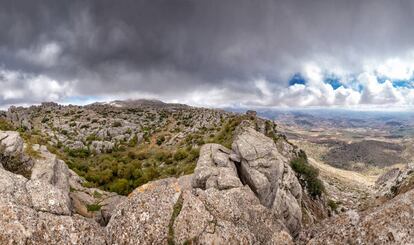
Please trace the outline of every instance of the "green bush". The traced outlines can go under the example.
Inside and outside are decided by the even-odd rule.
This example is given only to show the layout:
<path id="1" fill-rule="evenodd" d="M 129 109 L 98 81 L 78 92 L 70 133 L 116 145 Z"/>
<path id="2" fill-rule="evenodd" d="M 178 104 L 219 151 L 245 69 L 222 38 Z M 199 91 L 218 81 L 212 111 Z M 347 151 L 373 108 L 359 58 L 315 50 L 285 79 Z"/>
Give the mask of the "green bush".
<path id="1" fill-rule="evenodd" d="M 328 200 L 327 205 L 328 203 L 329 208 L 330 207 L 332 211 L 336 211 L 338 208 L 338 203 L 332 200 Z"/>
<path id="2" fill-rule="evenodd" d="M 91 205 L 87 205 L 87 209 L 89 212 L 93 212 L 98 211 L 100 210 L 102 206 L 98 204 L 89 204 Z"/>
<path id="3" fill-rule="evenodd" d="M 176 151 L 174 155 L 174 160 L 179 161 L 183 160 L 187 158 L 189 154 L 188 153 L 185 149 L 180 149 Z"/>
<path id="4" fill-rule="evenodd" d="M 15 130 L 14 129 L 14 128 L 12 124 L 8 121 L 4 119 L 0 119 L 0 130 L 5 131 Z"/>
<path id="5" fill-rule="evenodd" d="M 290 164 L 292 168 L 300 177 L 301 184 L 306 187 L 306 188 L 311 196 L 315 197 L 319 196 L 323 193 L 325 189 L 323 184 L 321 180 L 319 178 L 318 180 L 319 170 L 309 164 L 305 152 L 301 150 L 296 158 L 292 160 Z"/>
<path id="6" fill-rule="evenodd" d="M 73 157 L 86 158 L 90 156 L 90 151 L 87 149 L 81 148 L 83 149 L 67 149 L 65 150 L 67 154 L 71 157 Z"/>
<path id="7" fill-rule="evenodd" d="M 130 191 L 129 190 L 129 184 L 127 179 L 117 179 L 109 185 L 109 189 L 111 192 L 115 192 L 123 195 L 127 195 Z"/>
<path id="8" fill-rule="evenodd" d="M 156 142 L 158 146 L 159 145 L 160 146 L 161 144 L 162 146 L 162 144 L 165 140 L 165 136 L 163 135 L 158 137 Z"/>

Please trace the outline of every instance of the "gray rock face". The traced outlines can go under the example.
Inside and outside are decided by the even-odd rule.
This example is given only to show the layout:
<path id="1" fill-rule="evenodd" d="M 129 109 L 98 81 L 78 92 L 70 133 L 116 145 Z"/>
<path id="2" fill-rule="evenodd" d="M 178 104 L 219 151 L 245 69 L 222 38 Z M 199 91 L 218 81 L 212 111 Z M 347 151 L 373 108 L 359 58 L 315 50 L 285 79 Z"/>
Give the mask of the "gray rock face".
<path id="1" fill-rule="evenodd" d="M 29 159 L 32 164 L 31 173 L 27 178 L 19 174 L 8 171 L 17 168 L 11 165 L 9 169 L 0 169 L 0 228 L 0 244 L 106 244 L 106 235 L 100 224 L 93 219 L 89 219 L 72 213 L 74 203 L 69 195 L 70 185 L 86 192 L 85 188 L 80 185 L 82 179 L 69 169 L 63 161 L 57 159 L 55 155 L 48 152 L 46 148 L 36 145 L 32 148 L 40 153 L 39 158 L 33 160 L 24 154 L 24 143 L 17 133 L 0 131 L 0 135 L 6 135 L 0 143 L 5 150 L 0 155 L 8 154 L 18 158 L 8 164 L 22 164 L 21 159 Z M 116 195 L 103 192 L 100 196 L 105 209 L 105 218 L 109 219 L 117 203 L 123 200 Z M 90 193 L 83 193 L 90 198 L 96 190 L 86 190 Z"/>
<path id="2" fill-rule="evenodd" d="M 0 202 L 0 211 L 1 215 L 0 222 L 0 244 L 101 244 L 105 244 L 105 237 L 101 227 L 97 223 L 78 216 L 59 216 L 44 212 L 38 212 L 28 207 L 15 204 Z"/>
<path id="3" fill-rule="evenodd" d="M 91 146 L 90 144 L 90 149 L 92 152 L 96 152 L 98 154 L 103 153 L 107 153 L 112 151 L 114 147 L 114 143 L 106 141 L 92 141 Z"/>
<path id="4" fill-rule="evenodd" d="M 33 166 L 33 162 L 29 158 L 24 155 L 24 143 L 20 136 L 18 132 L 10 131 L 0 131 L 0 152 L 1 154 L 0 159 L 0 163 L 2 167 L 6 169 L 17 173 L 25 176 L 30 175 L 30 170 Z"/>
<path id="5" fill-rule="evenodd" d="M 399 195 L 380 206 L 358 213 L 354 211 L 349 211 L 334 218 L 326 220 L 316 227 L 315 231 L 308 235 L 307 239 L 303 239 L 303 244 L 394 244 L 414 244 L 414 238 L 413 234 L 414 224 L 414 190 L 411 190 L 406 193 Z"/>
<path id="6" fill-rule="evenodd" d="M 406 167 L 402 169 L 394 168 L 390 170 L 378 178 L 375 185 L 377 192 L 377 197 L 384 197 L 391 198 L 403 191 L 407 187 L 411 186 L 410 179 L 414 174 L 414 163 L 409 163 Z"/>
<path id="7" fill-rule="evenodd" d="M 220 190 L 233 188 L 243 186 L 238 176 L 236 167 L 234 163 L 230 161 L 229 156 L 230 150 L 229 150 L 222 146 L 217 144 L 207 144 L 202 146 L 200 150 L 200 154 L 196 169 L 195 170 L 193 181 L 193 187 L 203 189 L 216 188 Z"/>
<path id="8" fill-rule="evenodd" d="M 186 176 L 179 179 L 171 178 L 153 182 L 140 187 L 133 192 L 125 202 L 119 205 L 116 212 L 111 219 L 106 229 L 108 236 L 108 243 L 113 244 L 165 244 L 173 242 L 180 244 L 187 242 L 193 242 L 197 244 L 293 244 L 291 237 L 282 223 L 274 216 L 270 210 L 263 206 L 249 187 L 239 187 L 222 190 L 213 187 L 206 190 L 200 189 L 191 189 L 191 176 Z"/>
<path id="9" fill-rule="evenodd" d="M 106 228 L 108 235 L 108 240 L 110 244 L 167 244 L 168 240 L 169 224 L 174 208 L 174 206 L 181 194 L 181 187 L 176 179 L 165 179 L 155 182 L 149 183 L 138 188 L 131 194 L 126 202 L 122 203 L 118 206 L 117 210 L 113 215 Z"/>
<path id="10" fill-rule="evenodd" d="M 241 127 L 239 129 L 232 146 L 233 151 L 239 160 L 239 170 L 241 180 L 249 186 L 257 196 L 262 204 L 271 209 L 283 219 L 290 232 L 295 235 L 300 231 L 302 215 L 301 211 L 302 191 L 300 184 L 288 163 L 288 160 L 279 153 L 274 142 L 269 138 L 249 127 Z"/>

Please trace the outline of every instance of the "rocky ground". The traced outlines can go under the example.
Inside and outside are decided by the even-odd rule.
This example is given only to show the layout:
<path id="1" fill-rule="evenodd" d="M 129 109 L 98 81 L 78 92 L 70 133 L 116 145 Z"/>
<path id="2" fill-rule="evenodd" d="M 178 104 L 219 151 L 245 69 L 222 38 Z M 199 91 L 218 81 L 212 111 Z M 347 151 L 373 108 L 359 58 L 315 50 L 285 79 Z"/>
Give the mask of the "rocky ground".
<path id="1" fill-rule="evenodd" d="M 1 131 L 2 156 L 0 173 L 2 182 L 0 186 L 2 216 L 0 220 L 4 228 L 0 233 L 0 243 L 32 244 L 161 244 L 166 243 L 229 244 L 291 244 L 302 228 L 305 219 L 308 224 L 320 218 L 320 214 L 326 212 L 322 196 L 311 197 L 300 181 L 300 176 L 290 168 L 289 161 L 297 156 L 297 149 L 286 142 L 282 145 L 277 146 L 274 140 L 257 131 L 253 121 L 242 121 L 235 131 L 235 137 L 230 149 L 218 144 L 206 144 L 202 146 L 194 175 L 189 175 L 178 178 L 170 178 L 148 183 L 136 189 L 127 197 L 83 186 L 84 180 L 74 172 L 68 169 L 67 165 L 43 146 L 25 144 L 19 133 L 12 131 Z M 37 154 L 34 158 L 27 154 L 29 146 Z"/>
<path id="2" fill-rule="evenodd" d="M 0 115 L 7 120 L 15 115 L 28 115 L 15 117 L 12 126 L 0 120 L 1 129 L 10 128 L 18 131 L 0 131 L 0 228 L 0 244 L 410 244 L 414 243 L 414 191 L 414 168 L 410 165 L 401 169 L 392 169 L 378 179 L 364 181 L 364 176 L 360 174 L 354 176 L 352 172 L 322 165 L 282 137 L 271 122 L 257 118 L 252 111 L 246 116 L 234 115 L 206 109 L 189 108 L 183 105 L 170 105 L 154 101 L 118 102 L 107 105 L 98 104 L 85 107 L 61 106 L 54 104 L 47 104 L 29 109 L 13 108 L 6 114 Z M 119 128 L 113 123 L 121 121 L 122 128 L 130 122 L 137 127 L 121 135 L 142 133 L 140 119 L 132 120 L 135 114 L 148 110 L 156 111 L 156 121 L 148 120 L 155 126 L 160 123 L 163 133 L 178 126 L 182 134 L 192 135 L 210 132 L 202 127 L 214 127 L 213 140 L 191 141 L 192 147 L 200 147 L 191 174 L 185 174 L 142 183 L 127 196 L 104 190 L 105 186 L 94 187 L 70 164 L 62 160 L 82 158 L 64 158 L 64 147 L 57 147 L 49 134 L 61 135 L 61 130 L 52 125 L 60 118 L 67 122 L 66 113 L 72 111 L 82 111 L 74 131 L 79 139 L 91 132 Z M 127 142 L 108 137 L 108 142 L 124 145 L 127 149 L 115 151 L 116 155 L 96 151 L 83 159 L 100 156 L 128 159 L 123 157 L 142 145 L 163 149 L 180 148 L 181 142 L 168 144 L 169 140 L 164 140 L 158 145 L 155 139 L 160 136 L 156 129 L 147 135 L 148 139 L 133 146 L 126 146 Z M 83 128 L 79 122 L 88 122 L 87 115 L 93 118 L 100 117 L 98 112 L 107 113 L 110 122 L 101 129 L 93 127 Z M 177 123 L 180 119 L 169 110 L 198 114 L 190 118 L 199 118 L 187 126 Z M 218 125 L 200 122 L 204 116 L 216 118 Z M 37 142 L 27 134 L 40 134 L 47 140 Z M 38 121 L 46 114 L 51 115 L 44 123 Z M 88 152 L 92 145 L 81 141 Z M 134 111 L 130 116 L 127 111 L 132 107 Z M 167 111 L 164 117 L 160 115 L 163 110 Z M 135 161 L 148 161 L 137 157 Z M 220 122 L 227 116 L 228 122 Z M 186 163 L 179 160 L 178 165 Z"/>

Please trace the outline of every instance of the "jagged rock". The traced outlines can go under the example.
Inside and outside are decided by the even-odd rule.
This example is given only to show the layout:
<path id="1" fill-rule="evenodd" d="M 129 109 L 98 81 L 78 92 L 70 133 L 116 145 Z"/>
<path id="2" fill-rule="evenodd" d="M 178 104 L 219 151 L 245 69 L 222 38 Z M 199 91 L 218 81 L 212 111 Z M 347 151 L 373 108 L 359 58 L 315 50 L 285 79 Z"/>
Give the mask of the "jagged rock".
<path id="1" fill-rule="evenodd" d="M 83 216 L 84 217 L 92 218 L 93 217 L 93 213 L 89 212 L 86 205 L 90 205 L 95 203 L 95 199 L 87 193 L 79 191 L 75 191 L 70 193 L 70 196 L 72 204 L 73 212 L 74 212 Z"/>
<path id="2" fill-rule="evenodd" d="M 394 168 L 385 173 L 378 178 L 375 184 L 377 191 L 377 197 L 382 197 L 391 198 L 398 194 L 410 189 L 409 187 L 413 185 L 412 178 L 414 181 L 414 163 L 409 163 L 406 167 L 402 169 Z"/>
<path id="3" fill-rule="evenodd" d="M 413 234 L 414 226 L 414 189 L 404 194 L 399 195 L 380 206 L 360 213 L 353 211 L 349 211 L 331 220 L 327 220 L 308 235 L 308 239 L 302 240 L 303 243 L 312 244 L 414 244 L 414 238 Z"/>
<path id="4" fill-rule="evenodd" d="M 191 241 L 198 244 L 293 244 L 291 238 L 283 224 L 272 214 L 270 210 L 263 206 L 249 187 L 238 187 L 225 190 L 220 190 L 216 188 L 202 189 L 191 189 L 189 176 L 178 179 L 171 178 L 149 183 L 135 190 L 129 197 L 127 201 L 119 205 L 116 212 L 111 219 L 107 227 L 108 237 L 108 242 L 112 244 L 165 244 L 174 241 L 178 244 Z"/>
<path id="5" fill-rule="evenodd" d="M 114 147 L 114 143 L 106 141 L 92 141 L 90 146 L 90 150 L 98 154 L 111 152 L 112 151 Z"/>
<path id="6" fill-rule="evenodd" d="M 13 155 L 15 156 L 21 154 L 23 151 L 24 142 L 22 138 L 20 136 L 18 132 L 12 131 L 0 131 L 0 140 L 1 144 L 4 148 L 4 154 L 7 155 Z"/>
<path id="7" fill-rule="evenodd" d="M 0 131 L 2 135 L 13 135 L 6 142 L 4 149 L 12 149 L 5 154 L 20 155 L 22 157 L 12 163 L 21 164 L 18 160 L 27 159 L 34 163 L 28 178 L 9 171 L 11 169 L 0 169 L 0 228 L 0 244 L 106 244 L 106 237 L 105 232 L 100 226 L 102 220 L 107 222 L 118 203 L 123 201 L 125 197 L 120 197 L 116 194 L 100 191 L 96 195 L 97 189 L 90 190 L 82 186 L 83 179 L 70 170 L 64 162 L 58 159 L 43 146 L 34 145 L 32 149 L 40 154 L 34 161 L 25 155 L 23 142 L 18 134 Z M 87 219 L 72 213 L 72 207 L 77 205 L 75 198 L 70 198 L 69 193 L 71 184 L 83 191 L 83 202 L 95 194 L 94 203 L 98 202 L 95 198 L 102 202 L 103 208 L 96 216 L 101 216 L 97 222 L 93 219 Z"/>
<path id="8" fill-rule="evenodd" d="M 17 173 L 26 177 L 30 175 L 30 171 L 33 165 L 33 161 L 31 159 L 24 155 L 24 143 L 18 132 L 10 131 L 0 131 L 0 163 L 4 169 Z"/>
<path id="9" fill-rule="evenodd" d="M 87 147 L 83 144 L 84 143 L 80 141 L 76 141 L 74 142 L 68 142 L 66 143 L 66 147 L 68 147 L 68 148 L 77 150 L 81 149 L 85 149 Z"/>
<path id="10" fill-rule="evenodd" d="M 217 144 L 207 144 L 201 147 L 199 159 L 195 171 L 193 179 L 193 187 L 196 188 L 206 189 L 211 188 L 226 189 L 238 187 L 242 186 L 237 174 L 237 170 L 233 162 L 229 158 L 230 149 L 229 150 L 222 146 Z"/>
<path id="11" fill-rule="evenodd" d="M 50 153 L 45 146 L 34 145 L 33 149 L 37 151 L 41 154 L 39 158 L 35 160 L 34 165 L 32 169 L 31 180 L 38 180 L 52 185 L 60 189 L 64 192 L 69 192 L 69 170 L 66 164 L 61 160 L 57 159 L 56 155 Z"/>
<path id="12" fill-rule="evenodd" d="M 239 164 L 239 171 L 241 180 L 248 185 L 258 197 L 261 203 L 265 206 L 272 209 L 283 218 L 287 226 L 292 234 L 296 234 L 300 231 L 302 215 L 301 209 L 302 189 L 298 180 L 290 167 L 286 158 L 279 153 L 273 140 L 258 132 L 249 126 L 241 125 L 235 137 L 232 147 L 233 150 L 240 160 Z"/>

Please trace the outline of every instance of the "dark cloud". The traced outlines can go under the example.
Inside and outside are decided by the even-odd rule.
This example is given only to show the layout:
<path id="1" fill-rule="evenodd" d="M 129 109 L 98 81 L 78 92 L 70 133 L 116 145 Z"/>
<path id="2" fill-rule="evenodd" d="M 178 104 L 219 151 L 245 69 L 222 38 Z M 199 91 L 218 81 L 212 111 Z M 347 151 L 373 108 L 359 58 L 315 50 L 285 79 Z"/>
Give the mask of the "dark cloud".
<path id="1" fill-rule="evenodd" d="M 278 105 L 289 84 L 289 78 L 298 73 L 305 73 L 308 64 L 314 63 L 323 71 L 358 74 L 374 68 L 384 60 L 396 57 L 403 59 L 414 50 L 414 29 L 410 27 L 414 13 L 414 1 L 361 0 L 315 0 L 311 1 L 291 0 L 282 1 L 224 0 L 203 1 L 177 0 L 126 0 L 120 1 L 102 0 L 88 1 L 80 0 L 62 1 L 48 0 L 42 1 L 0 0 L 1 5 L 0 12 L 0 64 L 3 74 L 19 73 L 18 78 L 0 79 L 0 83 L 10 91 L 8 96 L 0 92 L 0 104 L 31 103 L 46 99 L 40 95 L 30 97 L 30 91 L 24 91 L 25 97 L 13 96 L 13 90 L 27 87 L 30 82 L 42 78 L 45 85 L 55 82 L 62 88 L 54 90 L 59 101 L 72 96 L 156 96 L 162 99 L 175 100 L 183 98 L 187 101 L 201 103 L 199 91 L 219 94 L 223 97 L 211 102 L 205 97 L 205 104 L 227 103 L 229 99 L 235 99 L 234 103 Z M 266 80 L 265 85 L 261 87 L 260 79 Z M 324 104 L 323 100 L 318 99 L 316 104 Z"/>

